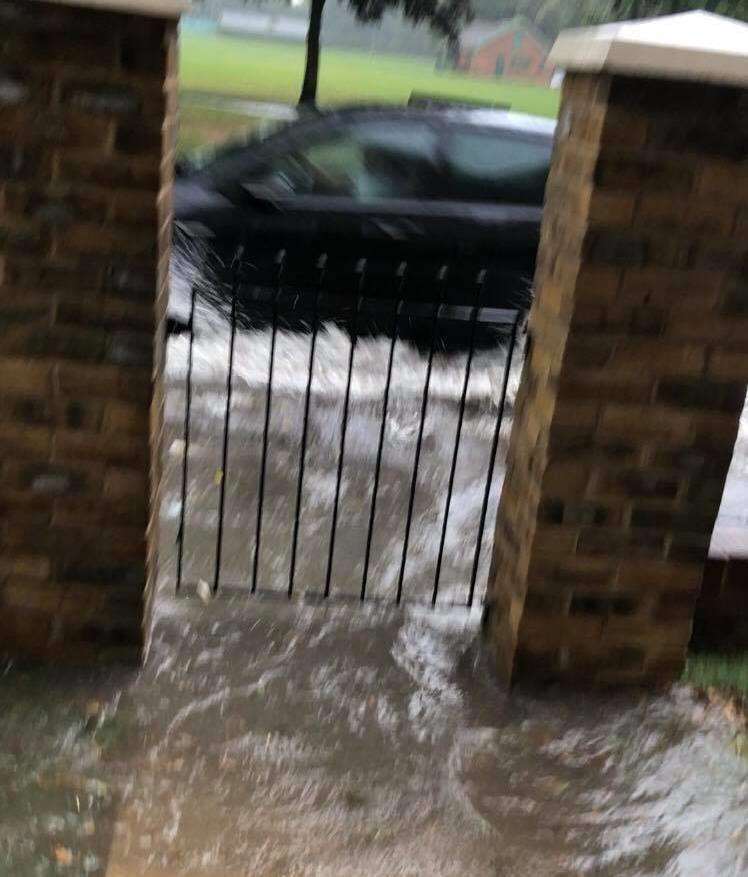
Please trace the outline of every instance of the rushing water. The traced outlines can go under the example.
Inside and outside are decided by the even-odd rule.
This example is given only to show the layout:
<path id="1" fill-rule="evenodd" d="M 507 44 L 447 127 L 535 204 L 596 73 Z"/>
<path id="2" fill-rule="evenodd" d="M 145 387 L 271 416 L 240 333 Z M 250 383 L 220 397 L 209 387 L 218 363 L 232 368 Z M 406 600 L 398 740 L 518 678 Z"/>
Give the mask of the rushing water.
<path id="1" fill-rule="evenodd" d="M 748 874 L 748 762 L 733 752 L 731 729 L 680 688 L 660 696 L 571 696 L 557 690 L 500 692 L 480 646 L 478 609 L 320 605 L 228 597 L 208 602 L 174 597 L 175 541 L 180 499 L 186 338 L 169 344 L 160 590 L 149 658 L 141 672 L 28 670 L 9 665 L 0 679 L 0 875 L 19 877 L 70 874 L 231 877 L 561 877 L 565 875 L 710 877 Z M 197 325 L 185 574 L 191 581 L 212 576 L 227 345 L 225 326 L 213 310 L 204 310 Z M 238 334 L 227 487 L 226 536 L 222 581 L 245 583 L 250 565 L 268 347 L 267 331 Z M 345 334 L 330 328 L 319 337 L 297 580 L 314 587 L 323 575 L 341 414 L 341 381 L 350 348 Z M 288 333 L 278 339 L 261 583 L 285 587 L 309 338 Z M 334 592 L 357 593 L 388 343 L 383 339 L 364 339 L 357 347 Z M 445 603 L 463 598 L 503 370 L 502 353 L 483 351 L 474 364 L 442 584 Z M 430 594 L 465 356 L 444 356 L 436 360 L 407 580 L 410 597 Z M 374 594 L 392 596 L 402 538 L 402 496 L 409 483 L 425 361 L 413 347 L 399 346 L 371 580 Z M 490 506 L 493 515 L 501 473 L 499 461 Z M 487 551 L 483 553 L 480 582 L 486 575 Z"/>
<path id="2" fill-rule="evenodd" d="M 271 337 L 270 329 L 238 330 L 235 340 L 227 465 L 223 473 L 222 442 L 226 416 L 226 383 L 230 337 L 213 287 L 202 282 L 196 317 L 192 359 L 191 404 L 183 578 L 190 586 L 201 580 L 213 583 L 223 478 L 225 489 L 220 587 L 248 587 L 253 564 Z M 440 602 L 467 602 L 485 490 L 491 484 L 477 575 L 477 598 L 485 586 L 512 402 L 522 361 L 517 354 L 510 372 L 508 399 L 495 471 L 491 474 L 491 448 L 501 401 L 507 349 L 478 350 L 473 356 L 446 532 L 439 589 Z M 302 590 L 324 589 L 336 489 L 351 338 L 333 324 L 323 324 L 316 341 L 298 534 L 296 581 Z M 275 342 L 272 399 L 257 586 L 284 591 L 288 578 L 295 517 L 311 334 L 279 329 Z M 385 336 L 357 338 L 351 379 L 332 580 L 332 595 L 356 596 L 361 586 L 391 340 Z M 407 524 L 407 510 L 419 433 L 428 356 L 403 340 L 395 348 L 368 580 L 369 596 L 392 600 L 397 590 Z M 424 424 L 402 594 L 409 599 L 431 599 L 468 354 L 436 353 L 431 373 L 428 405 Z M 163 558 L 171 557 L 181 509 L 185 384 L 190 339 L 185 335 L 170 340 L 167 362 Z M 178 283 L 175 298 L 183 308 L 187 291 Z M 167 565 L 163 573 L 174 578 L 174 565 Z"/>
<path id="3" fill-rule="evenodd" d="M 458 610 L 316 607 L 234 599 L 209 603 L 165 598 L 160 601 L 149 662 L 138 675 L 113 670 L 78 674 L 9 670 L 0 689 L 0 873 L 10 875 L 84 874 L 237 877 L 343 877 L 573 875 L 740 875 L 748 873 L 748 763 L 730 750 L 730 730 L 681 689 L 664 696 L 603 698 L 555 692 L 501 694 L 476 643 L 476 618 Z"/>

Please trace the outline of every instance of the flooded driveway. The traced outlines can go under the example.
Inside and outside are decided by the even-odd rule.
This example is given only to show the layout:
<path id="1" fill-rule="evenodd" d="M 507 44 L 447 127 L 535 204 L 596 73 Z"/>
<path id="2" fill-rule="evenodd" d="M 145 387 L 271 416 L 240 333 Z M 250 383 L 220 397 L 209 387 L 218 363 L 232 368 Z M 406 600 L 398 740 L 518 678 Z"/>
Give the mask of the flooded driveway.
<path id="1" fill-rule="evenodd" d="M 386 347 L 383 339 L 362 340 L 354 388 L 333 591 L 354 598 L 350 605 L 239 597 L 230 585 L 247 586 L 256 517 L 256 483 L 268 341 L 266 332 L 239 336 L 231 430 L 221 596 L 207 602 L 174 595 L 177 526 L 180 512 L 186 338 L 171 339 L 169 351 L 160 587 L 148 664 L 138 673 L 123 669 L 31 671 L 9 665 L 0 678 L 0 876 L 95 875 L 126 877 L 562 877 L 566 875 L 732 877 L 748 874 L 748 763 L 731 749 L 731 729 L 681 688 L 660 696 L 598 697 L 518 690 L 506 697 L 495 684 L 479 638 L 480 610 L 447 605 L 464 600 L 500 382 L 501 353 L 485 352 L 477 359 L 471 384 L 438 609 L 356 603 Z M 189 474 L 185 581 L 212 580 L 220 481 L 220 430 L 224 415 L 226 333 L 207 312 L 194 349 L 196 386 Z M 307 337 L 289 334 L 279 338 L 260 581 L 270 589 L 286 586 L 295 488 Z M 318 588 L 324 573 L 339 432 L 341 363 L 348 361 L 348 337 L 332 329 L 320 337 L 298 568 L 299 591 Z M 445 357 L 436 362 L 407 572 L 408 597 L 430 598 L 464 358 Z M 401 493 L 408 483 L 419 413 L 424 358 L 409 346 L 399 350 L 401 376 L 393 399 L 370 578 L 373 597 L 392 598 L 403 534 Z M 488 508 L 495 510 L 502 469 L 499 461 Z M 484 587 L 488 551 L 482 552 L 479 582 Z"/>

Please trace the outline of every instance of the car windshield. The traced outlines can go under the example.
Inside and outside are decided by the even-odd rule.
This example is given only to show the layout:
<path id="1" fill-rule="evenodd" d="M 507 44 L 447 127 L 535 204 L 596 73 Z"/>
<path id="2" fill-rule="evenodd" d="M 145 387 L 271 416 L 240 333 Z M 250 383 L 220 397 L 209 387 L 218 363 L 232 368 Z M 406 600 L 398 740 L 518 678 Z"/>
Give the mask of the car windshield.
<path id="1" fill-rule="evenodd" d="M 319 127 L 315 130 L 305 130 L 303 136 L 288 138 L 283 149 L 246 169 L 241 178 L 243 184 L 260 184 L 286 195 L 326 195 L 368 200 L 403 198 L 429 199 L 435 197 L 439 189 L 438 133 L 429 125 L 421 122 L 395 118 L 358 120 Z"/>
<path id="2" fill-rule="evenodd" d="M 187 157 L 182 159 L 182 164 L 188 172 L 199 172 L 207 169 L 215 163 L 226 159 L 230 160 L 234 155 L 240 154 L 248 147 L 259 145 L 282 130 L 296 122 L 285 118 L 267 118 L 263 117 L 248 125 L 244 132 L 221 143 L 206 145 L 190 152 Z"/>

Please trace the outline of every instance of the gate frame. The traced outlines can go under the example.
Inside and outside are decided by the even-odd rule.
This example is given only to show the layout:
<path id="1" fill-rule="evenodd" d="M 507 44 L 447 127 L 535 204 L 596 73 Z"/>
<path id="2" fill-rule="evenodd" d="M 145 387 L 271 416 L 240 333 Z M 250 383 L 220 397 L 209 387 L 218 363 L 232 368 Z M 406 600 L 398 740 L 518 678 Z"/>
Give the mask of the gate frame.
<path id="1" fill-rule="evenodd" d="M 190 540 L 188 522 L 193 379 L 193 354 L 201 277 L 214 275 L 215 266 L 231 265 L 225 407 L 221 440 L 221 461 L 217 470 L 219 505 L 211 592 L 291 598 L 300 591 L 307 600 L 347 599 L 331 592 L 356 345 L 366 317 L 380 319 L 391 333 L 371 497 L 359 601 L 366 601 L 369 569 L 395 353 L 397 343 L 408 340 L 401 330 L 404 325 L 425 325 L 429 342 L 419 421 L 396 590 L 391 601 L 376 597 L 376 602 L 423 602 L 406 598 L 405 578 L 421 455 L 430 397 L 432 369 L 440 331 L 447 324 L 463 324 L 468 328 L 467 353 L 433 583 L 429 604 L 436 607 L 472 365 L 480 330 L 490 327 L 501 330 L 506 339 L 506 353 L 496 418 L 490 446 L 477 535 L 465 601 L 455 605 L 473 607 L 491 490 L 495 480 L 499 441 L 508 395 L 510 374 L 526 312 L 521 300 L 512 309 L 492 307 L 487 299 L 493 291 L 490 267 L 469 267 L 471 286 L 456 304 L 449 294 L 468 284 L 464 258 L 442 263 L 443 254 L 427 253 L 427 264 L 433 262 L 434 274 L 424 275 L 424 253 L 415 247 L 378 258 L 375 289 L 368 278 L 368 256 L 332 255 L 320 244 L 311 257 L 306 241 L 297 253 L 290 241 L 287 249 L 272 250 L 272 259 L 260 245 L 264 260 L 244 245 L 221 247 L 220 253 L 185 245 L 204 254 L 190 293 L 179 522 L 177 528 L 176 594 L 200 593 L 200 584 L 186 576 L 185 544 Z M 310 340 L 288 584 L 285 589 L 262 587 L 258 581 L 273 392 L 276 340 L 281 321 L 290 319 L 310 326 Z M 299 589 L 295 580 L 316 344 L 319 331 L 326 320 L 347 326 L 352 338 L 347 366 L 326 570 L 321 590 Z M 258 317 L 263 325 L 270 316 L 270 339 L 252 559 L 246 585 L 222 581 L 223 540 L 229 460 L 231 410 L 237 328 L 248 328 Z M 516 290 L 504 292 L 507 304 L 520 295 Z M 381 271 L 388 262 L 395 269 L 389 278 Z M 331 289 L 326 276 L 331 273 L 336 277 Z M 424 282 L 429 300 L 424 299 Z"/>

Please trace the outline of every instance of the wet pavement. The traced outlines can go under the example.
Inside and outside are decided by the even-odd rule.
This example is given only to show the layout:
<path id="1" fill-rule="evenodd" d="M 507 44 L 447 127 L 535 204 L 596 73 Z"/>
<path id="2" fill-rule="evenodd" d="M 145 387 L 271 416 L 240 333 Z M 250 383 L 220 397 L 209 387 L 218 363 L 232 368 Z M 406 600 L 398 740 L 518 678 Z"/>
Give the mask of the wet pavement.
<path id="1" fill-rule="evenodd" d="M 447 606 L 464 600 L 476 522 L 503 369 L 500 353 L 482 352 L 474 368 L 438 608 L 357 603 L 370 480 L 387 346 L 380 338 L 361 341 L 357 358 L 333 591 L 355 597 L 350 606 L 231 596 L 230 583 L 246 585 L 253 541 L 268 333 L 238 336 L 221 595 L 209 601 L 174 596 L 175 539 L 180 510 L 185 338 L 170 341 L 160 588 L 149 658 L 143 670 L 33 671 L 8 665 L 0 678 L 0 876 L 95 875 L 114 877 L 457 877 L 562 877 L 566 875 L 728 877 L 748 875 L 748 762 L 734 751 L 734 730 L 681 688 L 660 696 L 592 697 L 551 690 L 500 692 L 479 642 L 479 611 Z M 195 357 L 185 580 L 212 580 L 227 339 L 219 323 L 206 314 Z M 292 334 L 279 338 L 260 582 L 270 589 L 286 587 L 305 361 L 308 339 Z M 299 591 L 318 588 L 324 574 L 340 418 L 340 373 L 349 353 L 345 336 L 333 329 L 320 338 L 298 567 Z M 430 597 L 464 358 L 442 357 L 437 360 L 407 573 L 407 597 Z M 424 358 L 404 345 L 392 407 L 370 581 L 373 596 L 392 598 L 402 537 L 401 496 L 408 484 L 418 420 Z M 725 501 L 723 521 L 741 523 L 741 481 Z M 501 473 L 500 460 L 489 507 L 495 510 Z M 478 588 L 485 583 L 487 551 L 482 557 Z"/>

